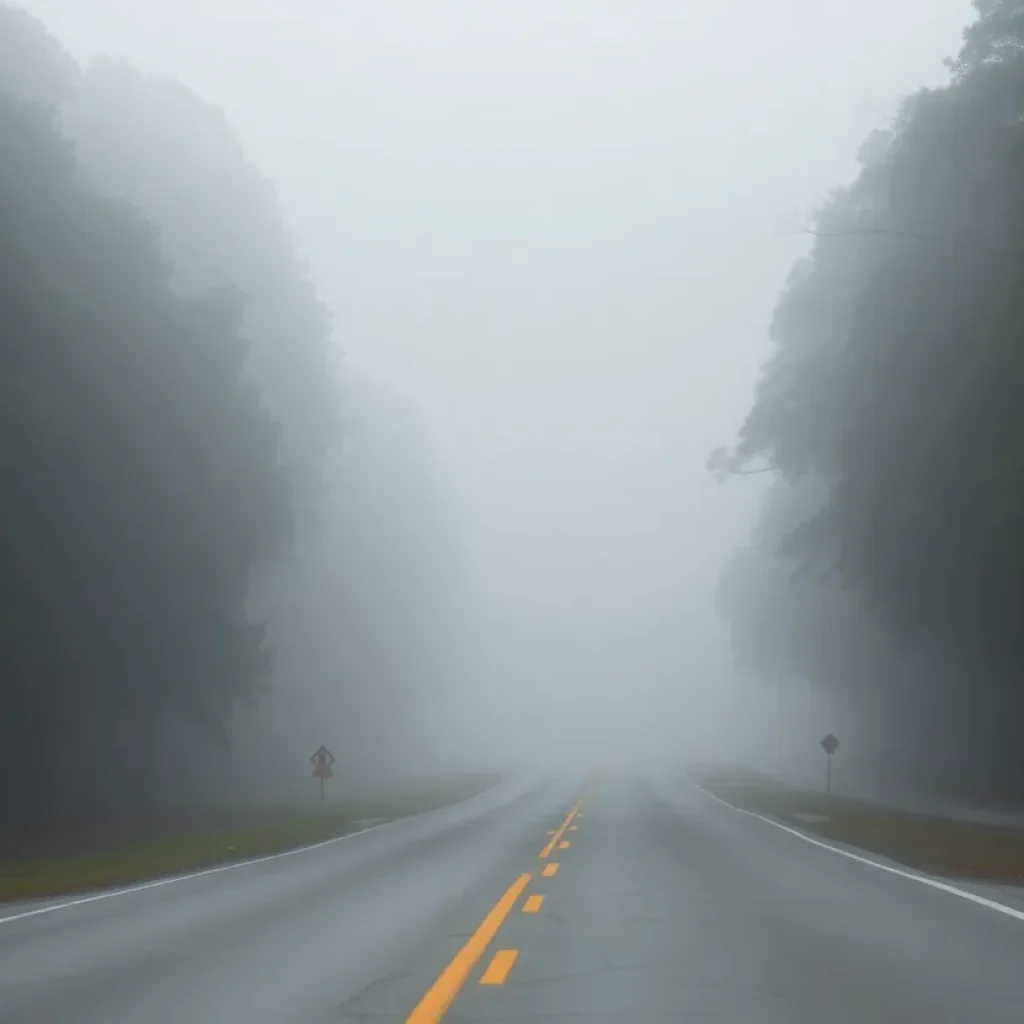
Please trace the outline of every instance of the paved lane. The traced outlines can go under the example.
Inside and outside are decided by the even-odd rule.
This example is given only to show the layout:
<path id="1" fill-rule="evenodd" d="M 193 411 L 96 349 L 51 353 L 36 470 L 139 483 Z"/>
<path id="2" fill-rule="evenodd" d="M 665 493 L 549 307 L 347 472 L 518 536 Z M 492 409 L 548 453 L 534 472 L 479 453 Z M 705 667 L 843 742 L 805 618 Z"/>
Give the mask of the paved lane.
<path id="1" fill-rule="evenodd" d="M 594 1021 L 610 1024 L 693 1021 L 739 1024 L 866 1024 L 1007 1024 L 1024 1020 L 1024 922 L 814 846 L 684 786 L 669 790 L 643 782 L 601 781 L 564 838 L 570 845 L 521 866 L 532 878 L 444 1017 L 445 1022 Z M 401 1020 L 396 1012 L 412 987 L 405 980 L 367 993 L 347 1006 L 342 1021 Z M 541 864 L 558 863 L 557 872 L 545 878 Z"/>
<path id="2" fill-rule="evenodd" d="M 1011 1024 L 1024 1020 L 1024 922 L 810 844 L 685 786 L 636 780 L 597 780 L 579 804 L 583 783 L 567 779 L 498 793 L 309 853 L 0 925 L 0 1020 L 83 1024 L 180 1021 L 321 1024 L 594 1021 L 610 1024 L 694 1021 L 736 1024 L 898 1024 Z"/>

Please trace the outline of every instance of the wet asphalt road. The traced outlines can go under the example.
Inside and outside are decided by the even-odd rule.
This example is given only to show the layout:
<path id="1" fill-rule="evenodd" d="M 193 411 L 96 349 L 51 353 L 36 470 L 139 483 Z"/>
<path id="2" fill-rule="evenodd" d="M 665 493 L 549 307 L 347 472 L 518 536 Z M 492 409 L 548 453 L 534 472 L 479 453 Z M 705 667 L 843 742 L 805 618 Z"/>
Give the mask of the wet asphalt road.
<path id="1" fill-rule="evenodd" d="M 585 789 L 581 779 L 508 784 L 464 804 L 390 825 L 313 850 L 0 923 L 0 1021 L 82 1024 L 337 1024 L 446 1021 L 635 1022 L 986 1024 L 1024 1021 L 1024 922 L 831 852 L 719 804 L 687 785 L 637 779 L 596 779 L 575 817 L 571 811 Z"/>

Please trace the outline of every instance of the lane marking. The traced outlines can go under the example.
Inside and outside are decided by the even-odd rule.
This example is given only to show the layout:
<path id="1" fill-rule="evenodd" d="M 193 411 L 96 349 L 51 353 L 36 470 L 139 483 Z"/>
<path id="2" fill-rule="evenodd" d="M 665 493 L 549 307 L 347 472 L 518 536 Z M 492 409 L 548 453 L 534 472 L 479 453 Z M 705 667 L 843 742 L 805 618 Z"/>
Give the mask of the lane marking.
<path id="1" fill-rule="evenodd" d="M 726 801 L 695 783 L 691 783 L 700 791 L 725 807 L 742 814 L 748 815 L 794 836 L 808 843 L 852 860 L 954 896 L 1024 922 L 1024 911 L 1014 908 L 944 882 L 885 864 L 821 841 L 763 815 L 737 806 Z"/>
<path id="2" fill-rule="evenodd" d="M 436 1024 L 442 1017 L 466 981 L 472 969 L 484 952 L 531 879 L 531 874 L 524 873 L 512 884 L 485 917 L 477 929 L 439 976 L 407 1018 L 405 1024 Z M 512 951 L 512 961 L 517 951 Z"/>
<path id="3" fill-rule="evenodd" d="M 558 862 L 550 862 L 542 869 L 542 877 L 552 877 L 556 875 L 560 866 Z"/>
<path id="4" fill-rule="evenodd" d="M 144 891 L 276 860 L 308 852 L 381 829 L 408 819 L 395 819 L 326 840 L 284 851 L 189 873 L 98 893 L 39 907 L 0 918 L 0 925 L 95 902 L 102 900 Z"/>
<path id="5" fill-rule="evenodd" d="M 555 830 L 550 830 L 545 833 L 549 836 L 554 836 L 555 834 Z"/>
<path id="6" fill-rule="evenodd" d="M 544 900 L 544 895 L 540 894 L 531 894 L 524 903 L 523 910 L 524 913 L 539 913 Z"/>
<path id="7" fill-rule="evenodd" d="M 579 808 L 583 801 L 584 797 L 581 797 L 562 823 L 560 827 L 556 830 L 552 837 L 539 854 L 539 858 L 546 859 L 555 848 L 579 811 Z"/>
<path id="8" fill-rule="evenodd" d="M 570 848 L 570 841 L 564 840 L 558 844 L 558 848 L 563 850 Z"/>
<path id="9" fill-rule="evenodd" d="M 480 979 L 478 984 L 485 985 L 502 985 L 506 980 L 518 955 L 518 949 L 501 949 L 496 951 L 487 969 Z"/>

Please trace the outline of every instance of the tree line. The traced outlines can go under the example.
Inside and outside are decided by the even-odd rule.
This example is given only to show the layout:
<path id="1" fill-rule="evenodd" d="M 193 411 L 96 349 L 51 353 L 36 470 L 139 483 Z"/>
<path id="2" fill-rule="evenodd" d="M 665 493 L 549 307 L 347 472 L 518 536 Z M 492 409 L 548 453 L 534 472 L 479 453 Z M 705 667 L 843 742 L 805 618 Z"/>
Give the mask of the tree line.
<path id="1" fill-rule="evenodd" d="M 423 674 L 440 674 L 444 656 L 431 629 L 447 579 L 426 555 L 445 534 L 443 502 L 414 471 L 426 463 L 408 429 L 391 438 L 387 395 L 341 374 L 332 320 L 290 235 L 270 183 L 247 161 L 222 113 L 173 80 L 146 77 L 123 63 L 101 59 L 83 71 L 40 23 L 19 9 L 0 6 L 0 450 L 4 485 L 0 527 L 3 573 L 0 629 L 0 798 L 11 829 L 55 821 L 75 808 L 130 808 L 175 788 L 161 773 L 169 729 L 178 760 L 202 768 L 191 781 L 216 786 L 211 750 L 233 743 L 250 769 L 273 762 L 277 743 L 302 776 L 307 745 L 344 737 L 382 755 L 405 739 Z M 371 438 L 343 429 L 347 386 Z M 383 605 L 374 580 L 385 573 L 402 593 L 403 608 Z M 403 489 L 421 497 L 415 517 L 382 507 L 406 498 Z M 237 713 L 259 703 L 271 710 L 248 720 Z"/>
<path id="2" fill-rule="evenodd" d="M 977 18 L 965 29 L 961 51 L 948 62 L 949 82 L 905 99 L 888 129 L 874 131 L 861 148 L 855 181 L 830 193 L 814 217 L 812 250 L 792 270 L 770 325 L 773 349 L 734 449 L 714 454 L 711 467 L 722 475 L 766 469 L 774 474 L 755 535 L 723 572 L 720 596 L 739 656 L 764 674 L 809 679 L 860 711 L 879 772 L 982 795 L 1024 795 L 1024 756 L 1018 740 L 1024 703 L 1024 629 L 1024 101 L 1024 1 L 975 0 Z"/>

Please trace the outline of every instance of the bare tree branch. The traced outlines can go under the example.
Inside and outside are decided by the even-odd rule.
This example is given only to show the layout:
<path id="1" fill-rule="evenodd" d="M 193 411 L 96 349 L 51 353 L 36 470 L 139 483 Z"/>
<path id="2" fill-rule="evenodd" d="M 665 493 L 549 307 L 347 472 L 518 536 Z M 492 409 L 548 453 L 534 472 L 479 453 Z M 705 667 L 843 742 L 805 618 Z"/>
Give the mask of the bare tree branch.
<path id="1" fill-rule="evenodd" d="M 709 457 L 706 464 L 707 468 L 720 482 L 724 482 L 728 477 L 740 475 L 754 475 L 769 472 L 778 472 L 777 466 L 771 465 L 753 468 L 746 466 L 738 455 L 724 448 L 720 447 L 714 450 Z"/>

